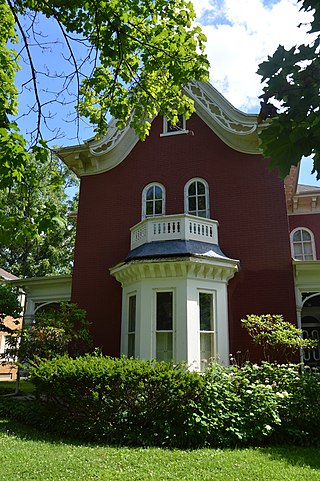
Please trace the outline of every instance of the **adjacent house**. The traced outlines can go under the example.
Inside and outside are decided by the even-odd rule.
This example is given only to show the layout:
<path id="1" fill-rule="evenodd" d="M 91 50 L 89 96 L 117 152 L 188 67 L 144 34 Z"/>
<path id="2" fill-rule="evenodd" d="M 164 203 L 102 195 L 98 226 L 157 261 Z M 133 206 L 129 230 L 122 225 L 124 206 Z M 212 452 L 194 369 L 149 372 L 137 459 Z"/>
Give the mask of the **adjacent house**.
<path id="1" fill-rule="evenodd" d="M 75 146 L 59 149 L 58 155 L 81 179 L 73 279 L 62 279 L 58 295 L 51 294 L 49 279 L 19 281 L 29 290 L 28 319 L 32 318 L 34 309 L 58 298 L 71 299 L 86 310 L 91 321 L 95 345 L 101 347 L 106 354 L 118 357 L 121 353 L 146 359 L 185 361 L 195 369 L 204 369 L 212 357 L 227 365 L 230 354 L 246 357 L 250 351 L 250 360 L 259 360 L 260 353 L 252 344 L 240 321 L 249 313 L 282 313 L 286 319 L 303 326 L 308 335 L 319 334 L 320 308 L 319 298 L 320 294 L 319 269 L 316 252 L 320 252 L 320 231 L 315 215 L 320 215 L 320 188 L 313 192 L 297 190 L 297 171 L 292 175 L 285 194 L 284 184 L 275 173 L 268 170 L 268 163 L 259 152 L 257 117 L 237 110 L 208 83 L 194 83 L 185 90 L 195 102 L 196 113 L 186 121 L 182 116 L 175 127 L 160 115 L 153 119 L 150 136 L 142 143 L 130 127 L 119 130 L 113 120 L 105 137 Z M 34 295 L 33 284 L 41 291 L 41 301 Z M 53 282 L 57 288 L 59 281 L 56 277 Z"/>
<path id="2" fill-rule="evenodd" d="M 14 359 L 8 358 L 5 352 L 8 344 L 8 331 L 0 331 L 0 380 L 12 380 L 16 379 L 17 369 L 16 365 L 13 363 Z M 14 329 L 15 330 L 21 328 L 22 324 L 22 317 L 18 324 L 11 316 L 7 316 L 4 321 L 5 326 L 10 329 Z M 0 269 L 0 282 L 5 282 L 10 281 L 17 280 L 17 277 L 8 272 L 1 268 Z M 23 297 L 22 295 L 21 300 L 23 306 Z"/>
<path id="3" fill-rule="evenodd" d="M 291 252 L 293 260 L 298 325 L 303 329 L 304 336 L 313 338 L 320 339 L 320 187 L 301 185 L 298 184 L 298 179 L 299 169 L 292 166 L 290 174 L 286 179 L 285 183 L 289 226 L 291 247 Z M 320 365 L 320 349 L 305 353 L 304 358 L 305 362 L 310 365 Z"/>

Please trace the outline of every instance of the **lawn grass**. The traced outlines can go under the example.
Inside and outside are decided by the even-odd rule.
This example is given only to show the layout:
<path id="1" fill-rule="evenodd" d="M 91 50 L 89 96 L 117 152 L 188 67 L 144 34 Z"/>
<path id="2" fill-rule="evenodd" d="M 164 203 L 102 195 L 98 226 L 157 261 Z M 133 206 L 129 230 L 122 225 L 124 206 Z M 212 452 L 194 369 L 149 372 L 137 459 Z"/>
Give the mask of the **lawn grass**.
<path id="1" fill-rule="evenodd" d="M 16 381 L 0 381 L 0 395 L 14 393 L 15 391 L 16 385 Z M 21 378 L 19 386 L 20 390 L 20 393 L 24 395 L 31 394 L 34 392 L 35 388 L 33 384 L 29 381 Z"/>
<path id="2" fill-rule="evenodd" d="M 282 447 L 276 448 L 253 448 L 234 450 L 229 449 L 173 450 L 157 448 L 122 448 L 97 445 L 83 445 L 68 441 L 50 437 L 10 421 L 0 421 L 0 481 L 88 481 L 92 480 L 111 481 L 254 481 L 320 481 L 320 450 L 313 448 Z"/>

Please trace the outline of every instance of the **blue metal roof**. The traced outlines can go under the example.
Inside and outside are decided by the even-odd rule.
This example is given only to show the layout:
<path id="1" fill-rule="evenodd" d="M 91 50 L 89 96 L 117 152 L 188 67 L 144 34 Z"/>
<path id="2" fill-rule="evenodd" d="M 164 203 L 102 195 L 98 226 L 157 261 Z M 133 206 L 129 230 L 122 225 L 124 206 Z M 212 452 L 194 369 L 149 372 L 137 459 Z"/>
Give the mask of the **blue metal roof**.
<path id="1" fill-rule="evenodd" d="M 128 255 L 125 259 L 126 262 L 135 259 L 167 257 L 177 256 L 196 255 L 212 258 L 229 259 L 220 249 L 219 245 L 196 241 L 188 240 L 171 240 L 169 241 L 157 241 L 144 244 L 130 251 Z"/>

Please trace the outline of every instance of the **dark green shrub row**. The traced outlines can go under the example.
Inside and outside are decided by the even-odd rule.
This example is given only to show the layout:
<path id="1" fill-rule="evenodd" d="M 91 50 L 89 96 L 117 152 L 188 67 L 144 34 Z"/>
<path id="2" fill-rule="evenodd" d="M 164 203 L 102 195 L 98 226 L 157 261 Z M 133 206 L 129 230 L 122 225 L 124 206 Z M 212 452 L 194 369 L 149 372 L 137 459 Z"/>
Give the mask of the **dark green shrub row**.
<path id="1" fill-rule="evenodd" d="M 61 414 L 61 421 L 66 425 L 65 429 L 69 434 L 78 435 L 83 439 L 90 439 L 121 444 L 183 446 L 193 446 L 193 440 L 188 431 L 188 421 L 192 416 L 194 403 L 197 404 L 201 392 L 202 378 L 198 374 L 188 372 L 181 364 L 175 367 L 166 363 L 157 363 L 121 358 L 121 359 L 87 355 L 74 359 L 64 356 L 48 362 L 43 362 L 31 371 L 32 379 L 39 394 L 52 404 L 59 405 Z"/>
<path id="2" fill-rule="evenodd" d="M 260 366 L 247 364 L 241 367 L 235 366 L 224 368 L 215 364 L 204 374 L 190 372 L 182 365 L 175 366 L 165 363 L 147 362 L 130 359 L 116 359 L 99 356 L 88 355 L 74 359 L 64 356 L 48 361 L 43 361 L 31 371 L 32 380 L 36 387 L 38 399 L 35 403 L 27 401 L 16 403 L 12 412 L 7 408 L 6 414 L 48 431 L 67 434 L 83 440 L 132 445 L 155 445 L 172 447 L 227 446 L 274 443 L 316 444 L 319 440 L 320 424 L 320 375 L 307 373 L 301 375 L 298 366 L 264 363 Z"/>

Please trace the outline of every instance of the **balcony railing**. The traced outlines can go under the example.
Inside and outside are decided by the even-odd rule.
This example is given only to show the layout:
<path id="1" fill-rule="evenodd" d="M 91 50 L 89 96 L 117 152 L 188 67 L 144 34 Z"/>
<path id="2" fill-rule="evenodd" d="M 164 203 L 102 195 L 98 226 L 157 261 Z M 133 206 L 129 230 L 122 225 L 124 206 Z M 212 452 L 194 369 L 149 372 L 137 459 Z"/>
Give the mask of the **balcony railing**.
<path id="1" fill-rule="evenodd" d="M 218 244 L 218 221 L 194 216 L 186 214 L 174 215 L 148 218 L 131 228 L 131 250 L 136 248 L 146 243 L 157 241 L 178 240 L 192 240 L 214 244 Z"/>

